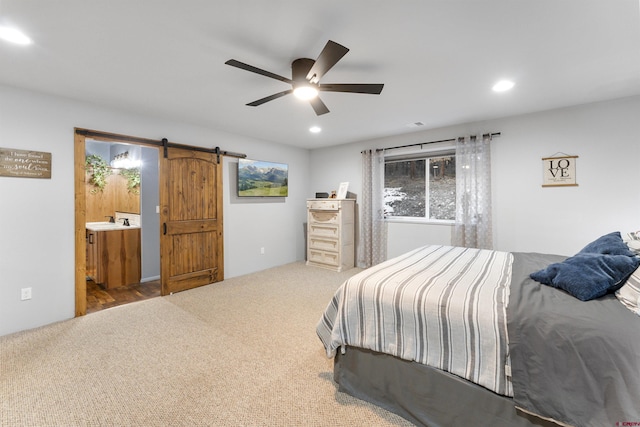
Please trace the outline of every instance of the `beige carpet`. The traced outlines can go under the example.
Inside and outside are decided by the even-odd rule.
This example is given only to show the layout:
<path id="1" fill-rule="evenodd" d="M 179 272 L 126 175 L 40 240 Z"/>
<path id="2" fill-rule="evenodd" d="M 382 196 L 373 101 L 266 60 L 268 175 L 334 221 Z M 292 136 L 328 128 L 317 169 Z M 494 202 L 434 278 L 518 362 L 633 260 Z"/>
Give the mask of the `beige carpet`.
<path id="1" fill-rule="evenodd" d="M 114 308 L 40 328 L 0 338 L 0 426 L 374 426 L 411 426 L 409 422 L 384 410 L 339 392 L 332 378 L 333 360 L 327 358 L 315 331 L 316 323 L 337 287 L 359 269 L 338 273 L 294 263 L 189 291 Z"/>

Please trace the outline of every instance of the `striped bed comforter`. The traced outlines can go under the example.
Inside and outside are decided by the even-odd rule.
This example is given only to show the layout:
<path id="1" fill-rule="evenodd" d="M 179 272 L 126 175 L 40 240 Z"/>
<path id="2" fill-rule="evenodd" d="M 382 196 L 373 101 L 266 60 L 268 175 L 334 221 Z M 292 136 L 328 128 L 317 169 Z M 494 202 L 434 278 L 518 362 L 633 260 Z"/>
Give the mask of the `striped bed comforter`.
<path id="1" fill-rule="evenodd" d="M 334 357 L 339 347 L 353 346 L 393 355 L 399 358 L 424 364 L 452 373 L 503 395 L 512 396 L 513 392 L 508 372 L 508 344 L 506 318 L 513 255 L 507 252 L 444 246 L 425 246 L 367 269 L 348 279 L 336 292 L 317 326 L 317 332 L 329 357 Z"/>

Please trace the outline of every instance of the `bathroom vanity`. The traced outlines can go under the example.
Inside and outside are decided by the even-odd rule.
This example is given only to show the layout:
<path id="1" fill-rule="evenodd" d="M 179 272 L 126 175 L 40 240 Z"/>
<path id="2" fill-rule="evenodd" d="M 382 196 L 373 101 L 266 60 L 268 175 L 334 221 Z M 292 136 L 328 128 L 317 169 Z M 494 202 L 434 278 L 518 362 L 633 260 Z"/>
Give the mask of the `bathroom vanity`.
<path id="1" fill-rule="evenodd" d="M 89 278 L 108 289 L 123 286 L 140 283 L 141 273 L 141 244 L 140 227 L 136 225 L 125 226 L 121 223 L 95 222 L 86 224 L 87 248 L 87 258 L 86 273 Z"/>

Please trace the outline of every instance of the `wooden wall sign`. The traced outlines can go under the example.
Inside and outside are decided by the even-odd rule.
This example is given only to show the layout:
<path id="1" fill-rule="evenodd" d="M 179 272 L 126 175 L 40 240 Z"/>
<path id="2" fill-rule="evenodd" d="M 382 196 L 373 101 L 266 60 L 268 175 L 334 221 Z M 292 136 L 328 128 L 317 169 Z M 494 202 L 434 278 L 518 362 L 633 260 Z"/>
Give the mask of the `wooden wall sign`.
<path id="1" fill-rule="evenodd" d="M 542 187 L 569 186 L 577 186 L 576 179 L 576 160 L 579 156 L 570 156 L 567 155 L 563 156 L 542 158 L 543 180 Z"/>
<path id="2" fill-rule="evenodd" d="M 52 157 L 51 153 L 16 149 L 4 148 L 0 148 L 0 176 L 13 177 L 50 179 L 52 167 Z"/>

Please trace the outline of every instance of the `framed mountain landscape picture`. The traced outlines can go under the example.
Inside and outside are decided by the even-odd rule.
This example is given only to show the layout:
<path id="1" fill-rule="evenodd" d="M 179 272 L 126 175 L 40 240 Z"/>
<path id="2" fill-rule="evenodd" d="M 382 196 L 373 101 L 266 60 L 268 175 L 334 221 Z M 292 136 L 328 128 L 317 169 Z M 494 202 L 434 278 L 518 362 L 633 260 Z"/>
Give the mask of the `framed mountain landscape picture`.
<path id="1" fill-rule="evenodd" d="M 238 197 L 288 197 L 288 165 L 286 164 L 267 161 L 255 160 L 240 158 L 238 162 L 237 187 Z"/>

